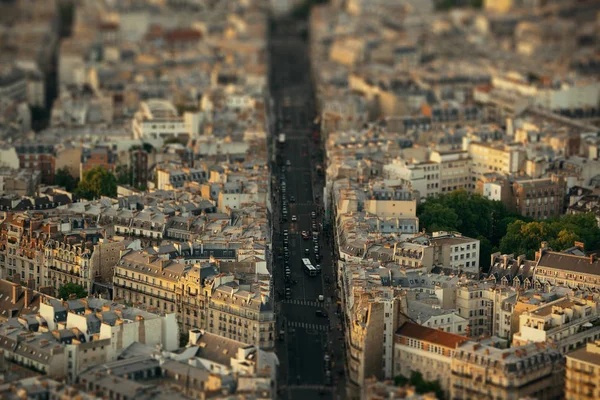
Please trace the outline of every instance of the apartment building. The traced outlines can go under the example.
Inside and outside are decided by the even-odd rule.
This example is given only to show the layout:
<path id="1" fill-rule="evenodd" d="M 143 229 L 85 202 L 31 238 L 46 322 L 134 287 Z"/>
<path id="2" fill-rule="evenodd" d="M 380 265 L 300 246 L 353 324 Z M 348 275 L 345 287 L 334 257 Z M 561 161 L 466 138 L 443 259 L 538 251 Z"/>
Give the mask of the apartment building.
<path id="1" fill-rule="evenodd" d="M 205 330 L 232 339 L 252 344 L 263 349 L 269 349 L 274 347 L 275 339 L 275 316 L 269 296 L 268 284 L 244 285 L 234 280 L 233 275 L 217 275 L 208 279 L 204 289 L 208 299 L 207 304 L 207 316 L 208 324 Z"/>
<path id="2" fill-rule="evenodd" d="M 407 162 L 400 160 L 395 160 L 392 162 L 383 166 L 384 177 L 390 179 L 400 179 L 406 185 L 412 188 L 413 192 L 418 192 L 420 201 L 426 201 L 427 198 L 437 195 L 441 192 L 440 185 L 440 165 L 432 161 L 412 162 Z"/>
<path id="3" fill-rule="evenodd" d="M 136 187 L 145 187 L 148 185 L 148 181 L 150 177 L 149 172 L 149 155 L 147 151 L 143 149 L 134 149 L 129 151 L 129 166 L 131 170 L 131 180 L 130 184 L 134 185 Z"/>
<path id="4" fill-rule="evenodd" d="M 41 173 L 38 171 L 29 170 L 9 169 L 2 168 L 0 171 L 0 196 L 7 195 L 28 196 L 32 196 L 41 182 Z"/>
<path id="5" fill-rule="evenodd" d="M 214 264 L 188 264 L 181 260 L 171 260 L 167 256 L 157 256 L 144 251 L 129 251 L 124 253 L 115 269 L 114 281 L 116 298 L 166 312 L 176 312 L 181 329 L 203 329 L 232 339 L 254 344 L 263 348 L 272 348 L 274 344 L 275 317 L 269 295 L 268 285 L 260 282 L 249 284 L 240 283 L 232 274 L 222 274 Z"/>
<path id="6" fill-rule="evenodd" d="M 456 307 L 460 316 L 468 320 L 467 336 L 471 337 L 490 336 L 492 332 L 493 300 L 489 296 L 489 287 L 484 284 L 472 283 L 458 285 L 456 292 Z"/>
<path id="7" fill-rule="evenodd" d="M 154 346 L 160 345 L 164 350 L 172 351 L 179 348 L 179 332 L 175 313 L 164 313 L 159 310 L 141 309 L 113 303 L 113 301 L 93 297 L 63 301 L 48 297 L 44 297 L 39 306 L 39 316 L 53 336 L 61 342 L 69 345 L 66 349 L 68 357 L 71 362 L 67 366 L 67 374 L 70 379 L 75 379 L 78 373 L 98 364 L 117 359 L 119 353 L 134 343 L 139 343 Z"/>
<path id="8" fill-rule="evenodd" d="M 137 112 L 132 120 L 132 128 L 135 139 L 141 139 L 152 144 L 156 147 L 161 147 L 165 140 L 170 139 L 177 139 L 183 142 L 187 142 L 191 135 L 190 130 L 184 118 L 178 115 L 177 109 L 168 101 L 157 99 L 152 99 L 141 103 Z"/>
<path id="9" fill-rule="evenodd" d="M 206 325 L 206 301 L 200 280 L 215 273 L 214 268 L 210 266 L 189 265 L 173 260 L 158 257 L 143 251 L 126 250 L 115 267 L 113 282 L 115 288 L 114 297 L 133 304 L 137 304 L 171 313 L 177 313 L 177 318 L 182 330 L 202 328 Z"/>
<path id="10" fill-rule="evenodd" d="M 469 144 L 467 148 L 471 162 L 471 173 L 474 182 L 482 178 L 484 174 L 492 172 L 508 175 L 516 174 L 524 169 L 526 154 L 521 144 L 509 145 L 474 142 Z"/>
<path id="11" fill-rule="evenodd" d="M 545 345 L 538 343 L 511 349 L 501 349 L 476 343 L 466 343 L 455 351 L 451 366 L 451 384 L 450 399 L 500 399 L 504 400 L 517 399 L 528 397 L 549 399 L 561 397 L 564 383 L 564 368 L 562 358 L 559 352 Z"/>
<path id="12" fill-rule="evenodd" d="M 586 347 L 569 353 L 566 356 L 565 398 L 568 400 L 590 400 L 600 398 L 600 385 L 597 380 L 600 375 L 600 340 L 586 343 Z"/>
<path id="13" fill-rule="evenodd" d="M 431 328 L 407 321 L 397 329 L 394 340 L 394 367 L 393 376 L 402 376 L 409 378 L 414 371 L 422 374 L 424 381 L 438 381 L 444 392 L 450 393 L 451 387 L 451 368 L 452 358 L 457 348 L 469 340 L 463 336 Z"/>
<path id="14" fill-rule="evenodd" d="M 441 232 L 435 232 L 430 236 L 424 234 L 420 234 L 406 240 L 394 243 L 393 260 L 404 268 L 411 269 L 422 269 L 423 272 L 429 272 L 435 266 L 441 266 L 458 271 L 473 273 L 479 273 L 479 253 L 480 241 L 467 237 L 455 232 Z"/>
<path id="15" fill-rule="evenodd" d="M 119 352 L 136 342 L 153 346 L 160 345 L 167 350 L 175 350 L 179 345 L 178 329 L 174 313 L 169 315 L 153 313 L 130 307 L 114 304 L 108 300 L 90 298 L 62 301 L 45 296 L 37 304 L 33 310 L 16 318 L 10 318 L 0 324 L 0 345 L 7 360 L 53 377 L 75 379 L 78 373 L 91 367 L 116 359 Z"/>
<path id="16" fill-rule="evenodd" d="M 537 265 L 534 271 L 534 280 L 540 287 L 545 285 L 574 287 L 581 287 L 596 290 L 600 289 L 600 260 L 594 255 L 585 256 L 552 251 L 548 246 L 548 242 L 543 242 L 540 249 L 536 254 L 536 259 Z"/>
<path id="17" fill-rule="evenodd" d="M 366 198 L 364 201 L 364 210 L 381 217 L 414 217 L 416 214 L 417 201 L 410 189 L 394 182 L 384 182 L 370 183 L 368 188 L 365 191 Z"/>
<path id="18" fill-rule="evenodd" d="M 567 296 L 521 313 L 519 317 L 519 331 L 513 335 L 513 345 L 518 346 L 532 342 L 553 343 L 560 352 L 565 353 L 576 348 L 580 347 L 588 341 L 600 338 L 600 327 L 595 326 L 592 322 L 598 319 L 600 307 L 596 301 L 591 299 L 575 298 Z"/>
<path id="19" fill-rule="evenodd" d="M 19 159 L 19 168 L 27 170 L 38 171 L 41 173 L 41 182 L 44 184 L 53 184 L 54 180 L 56 157 L 55 149 L 53 145 L 47 145 L 34 143 L 18 144 L 15 148 Z"/>
<path id="20" fill-rule="evenodd" d="M 35 288 L 45 284 L 44 246 L 49 239 L 58 233 L 58 225 L 46 224 L 41 216 L 28 217 L 23 215 L 11 215 L 0 225 L 0 279 L 19 279 L 24 282 L 32 279 L 35 283 Z"/>
<path id="21" fill-rule="evenodd" d="M 512 185 L 512 195 L 514 208 L 520 215 L 537 219 L 545 219 L 563 215 L 565 206 L 564 201 L 566 193 L 566 181 L 563 176 L 553 175 L 549 178 L 529 179 L 518 179 Z"/>
<path id="22" fill-rule="evenodd" d="M 84 173 L 96 167 L 102 167 L 107 170 L 114 173 L 116 168 L 117 159 L 116 155 L 111 148 L 105 146 L 101 147 L 100 146 L 89 149 L 83 149 L 81 156 L 80 169 L 80 179 L 83 178 Z"/>
<path id="23" fill-rule="evenodd" d="M 479 240 L 467 237 L 455 232 L 433 232 L 430 242 L 437 250 L 438 256 L 436 257 L 438 265 L 470 273 L 478 273 L 480 266 L 479 262 L 480 242 Z"/>
<path id="24" fill-rule="evenodd" d="M 352 296 L 354 300 L 347 315 L 348 320 L 346 333 L 346 340 L 347 366 L 351 383 L 362 386 L 366 378 L 374 376 L 380 379 L 383 378 L 390 379 L 393 373 L 394 339 L 394 333 L 399 325 L 407 318 L 401 312 L 405 308 L 402 297 L 391 288 L 387 287 L 381 287 L 356 293 Z"/>
<path id="25" fill-rule="evenodd" d="M 439 299 L 433 295 L 428 296 L 425 292 L 410 291 L 408 295 L 407 306 L 407 314 L 412 320 L 420 325 L 459 335 L 465 335 L 468 324 L 467 320 L 457 314 L 457 310 L 453 309 L 446 309 L 442 308 Z"/>
<path id="26" fill-rule="evenodd" d="M 163 166 L 156 169 L 156 175 L 157 183 L 156 188 L 159 190 L 173 190 L 179 188 L 183 188 L 186 182 L 204 182 L 206 178 L 206 174 L 204 170 L 192 168 L 186 168 L 166 166 Z"/>
<path id="27" fill-rule="evenodd" d="M 85 229 L 64 234 L 60 237 L 50 239 L 45 243 L 44 254 L 44 266 L 46 270 L 45 284 L 53 287 L 57 290 L 66 283 L 74 283 L 83 287 L 88 293 L 92 292 L 94 282 L 112 283 L 113 267 L 118 260 L 123 246 L 123 242 L 104 239 L 99 229 Z"/>
<path id="28" fill-rule="evenodd" d="M 501 201 L 507 208 L 512 209 L 514 206 L 514 199 L 512 189 L 512 183 L 506 175 L 494 172 L 484 173 L 476 182 L 475 193 L 482 195 L 485 198 L 495 201 Z"/>
<path id="29" fill-rule="evenodd" d="M 449 150 L 447 151 L 435 151 L 431 153 L 429 160 L 439 164 L 440 193 L 445 194 L 460 189 L 464 189 L 470 192 L 475 186 L 472 180 L 470 171 L 471 161 L 468 151 L 460 150 Z"/>

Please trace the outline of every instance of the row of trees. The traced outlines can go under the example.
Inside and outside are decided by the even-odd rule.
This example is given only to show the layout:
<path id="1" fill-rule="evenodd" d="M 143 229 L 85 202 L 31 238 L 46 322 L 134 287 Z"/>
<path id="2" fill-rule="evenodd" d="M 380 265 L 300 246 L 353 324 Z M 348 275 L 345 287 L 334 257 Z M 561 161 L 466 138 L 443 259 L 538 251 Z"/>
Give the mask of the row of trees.
<path id="1" fill-rule="evenodd" d="M 94 199 L 103 196 L 116 197 L 117 193 L 117 186 L 122 185 L 131 184 L 133 171 L 128 167 L 123 165 L 118 165 L 114 173 L 101 166 L 95 167 L 85 172 L 81 180 L 74 178 L 66 168 L 58 169 L 55 175 L 55 184 L 64 187 L 67 191 L 72 192 L 84 199 Z M 145 190 L 145 187 L 137 187 L 141 190 Z"/>
<path id="2" fill-rule="evenodd" d="M 117 193 L 117 186 L 122 179 L 118 179 L 114 174 L 103 167 L 99 166 L 91 169 L 85 172 L 81 180 L 74 178 L 66 168 L 58 169 L 55 175 L 55 184 L 64 187 L 67 191 L 72 192 L 78 196 L 85 199 L 92 199 L 104 196 L 116 197 Z M 128 181 L 122 183 L 128 183 Z"/>
<path id="3" fill-rule="evenodd" d="M 471 194 L 462 189 L 427 200 L 417 208 L 417 214 L 421 224 L 428 232 L 441 231 L 455 231 L 480 240 L 480 264 L 485 271 L 489 267 L 491 253 L 500 251 L 504 254 L 526 254 L 531 260 L 542 241 L 547 241 L 554 250 L 562 250 L 573 245 L 573 241 L 583 241 L 588 249 L 600 249 L 600 230 L 593 215 L 568 215 L 541 221 L 536 221 L 511 212 L 501 202 L 489 200 L 477 194 Z"/>
<path id="4" fill-rule="evenodd" d="M 437 381 L 426 381 L 420 372 L 412 372 L 410 378 L 407 378 L 401 375 L 399 375 L 394 378 L 394 382 L 396 386 L 404 386 L 409 385 L 414 387 L 416 392 L 420 394 L 434 393 L 439 400 L 445 398 L 444 392 L 442 391 L 440 383 Z"/>

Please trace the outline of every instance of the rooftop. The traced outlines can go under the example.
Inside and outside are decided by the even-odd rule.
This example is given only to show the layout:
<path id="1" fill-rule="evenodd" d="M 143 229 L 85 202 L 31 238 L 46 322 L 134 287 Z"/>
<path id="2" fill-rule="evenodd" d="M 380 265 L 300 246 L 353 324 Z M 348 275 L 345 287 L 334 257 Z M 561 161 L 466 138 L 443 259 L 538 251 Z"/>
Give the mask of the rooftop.
<path id="1" fill-rule="evenodd" d="M 455 349 L 462 344 L 468 341 L 466 337 L 446 332 L 436 329 L 425 327 L 415 323 L 407 321 L 397 330 L 396 334 L 402 336 L 419 340 L 438 345 L 452 349 Z"/>

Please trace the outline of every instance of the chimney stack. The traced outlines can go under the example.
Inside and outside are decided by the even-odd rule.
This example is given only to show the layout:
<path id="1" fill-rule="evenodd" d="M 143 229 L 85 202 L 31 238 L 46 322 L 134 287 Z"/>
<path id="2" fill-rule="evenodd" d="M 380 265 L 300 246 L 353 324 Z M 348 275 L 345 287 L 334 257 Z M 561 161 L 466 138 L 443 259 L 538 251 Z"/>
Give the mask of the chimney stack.
<path id="1" fill-rule="evenodd" d="M 16 304 L 18 302 L 21 292 L 21 287 L 19 284 L 13 283 L 12 286 L 12 304 Z"/>
<path id="2" fill-rule="evenodd" d="M 25 290 L 24 295 L 24 307 L 27 308 L 29 307 L 33 299 L 34 292 L 33 291 L 31 288 L 27 287 Z"/>
<path id="3" fill-rule="evenodd" d="M 590 264 L 593 264 L 595 260 L 595 256 L 594 254 L 590 254 L 589 256 Z"/>

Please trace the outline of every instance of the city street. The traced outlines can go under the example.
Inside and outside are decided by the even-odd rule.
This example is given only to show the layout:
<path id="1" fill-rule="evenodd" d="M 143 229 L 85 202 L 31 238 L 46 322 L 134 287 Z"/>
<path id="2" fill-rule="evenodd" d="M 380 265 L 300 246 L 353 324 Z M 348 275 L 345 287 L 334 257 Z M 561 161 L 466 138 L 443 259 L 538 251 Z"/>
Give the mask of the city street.
<path id="1" fill-rule="evenodd" d="M 344 397 L 343 351 L 338 319 L 331 245 L 322 207 L 323 179 L 317 172 L 316 166 L 323 163 L 319 152 L 318 126 L 315 122 L 315 108 L 307 46 L 296 29 L 293 21 L 278 21 L 271 35 L 271 67 L 270 80 L 274 117 L 273 147 L 275 154 L 273 165 L 273 231 L 274 274 L 278 338 L 277 351 L 280 361 L 279 397 L 283 399 L 329 398 L 340 399 Z M 307 258 L 320 271 L 311 276 L 302 261 Z M 285 133 L 285 141 L 278 141 L 278 135 Z"/>

